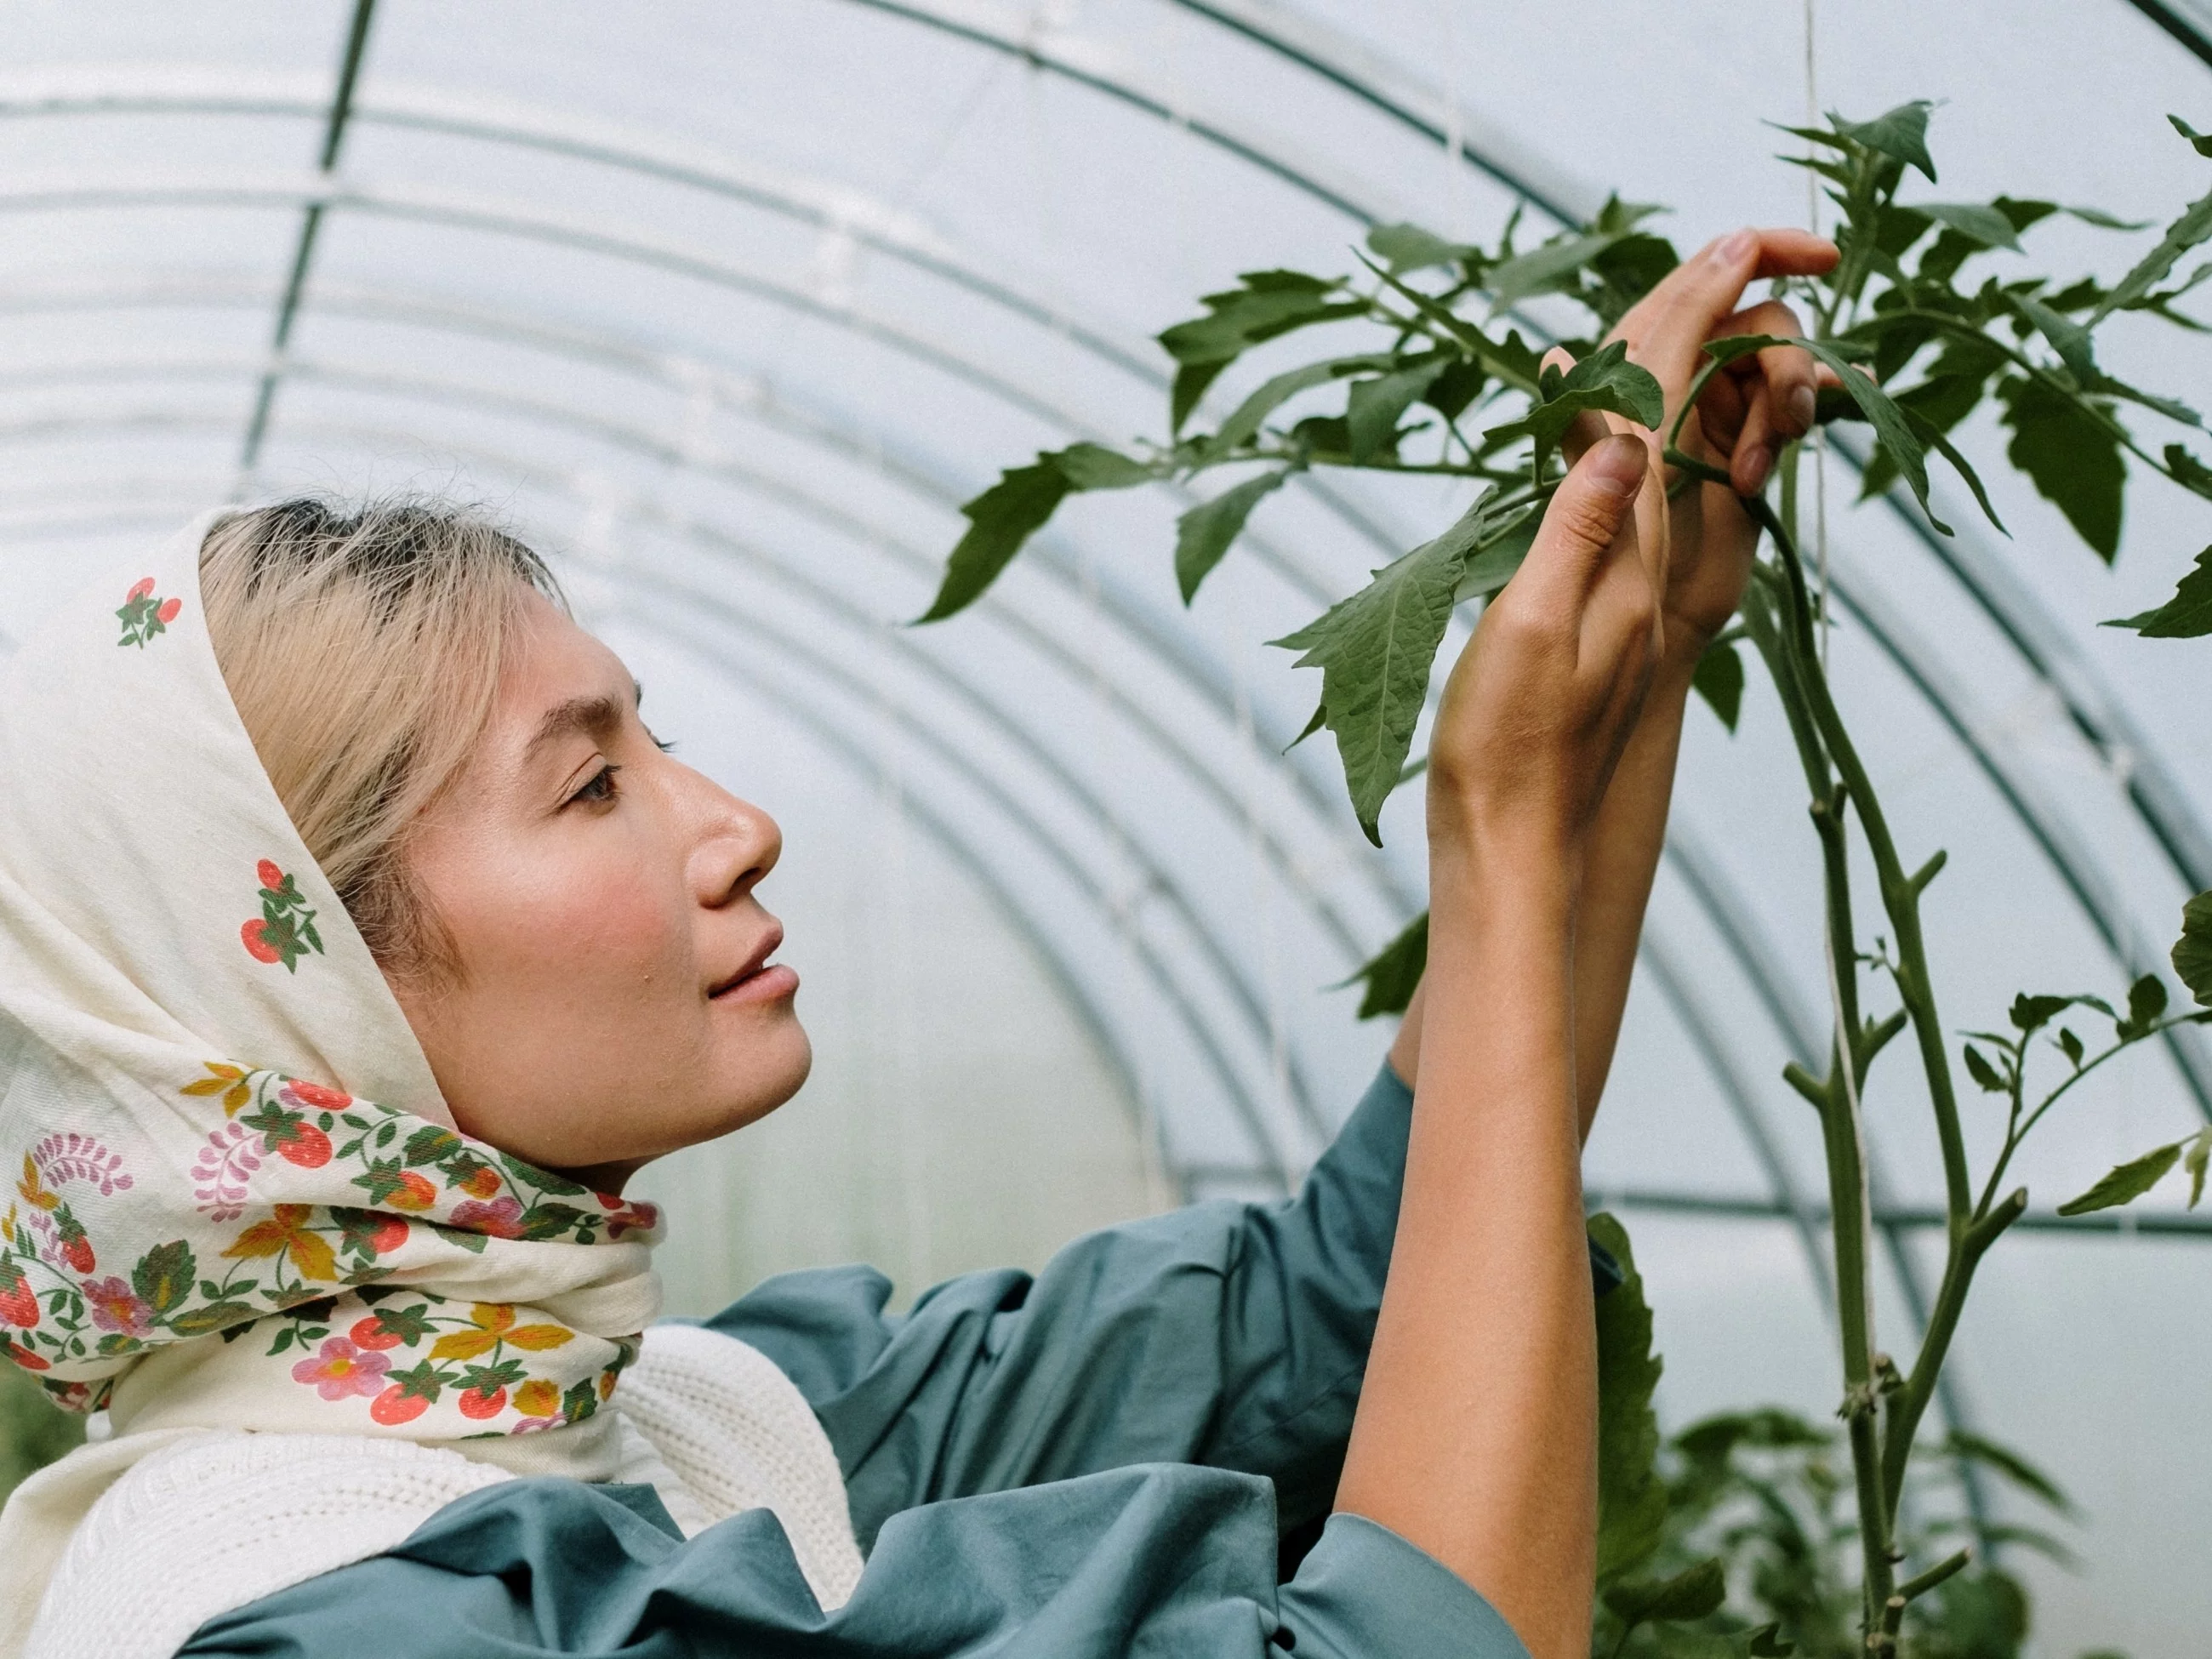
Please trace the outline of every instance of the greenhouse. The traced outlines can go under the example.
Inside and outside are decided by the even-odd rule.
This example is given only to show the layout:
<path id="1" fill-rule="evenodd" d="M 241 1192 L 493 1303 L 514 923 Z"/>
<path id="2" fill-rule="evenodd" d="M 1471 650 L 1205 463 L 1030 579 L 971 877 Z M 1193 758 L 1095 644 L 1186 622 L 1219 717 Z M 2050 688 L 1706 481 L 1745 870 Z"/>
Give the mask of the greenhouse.
<path id="1" fill-rule="evenodd" d="M 1347 377 L 1394 372 L 1459 259 L 1437 349 L 1527 353 L 1589 337 L 1578 272 L 1666 239 L 1666 264 L 1746 223 L 1844 234 L 1856 184 L 1792 162 L 1862 155 L 1966 266 L 1955 294 L 2035 275 L 1988 332 L 2021 367 L 1959 416 L 1901 392 L 1916 441 L 1842 401 L 1852 386 L 1935 384 L 1941 317 L 1899 359 L 1838 354 L 1788 481 L 1810 644 L 1881 799 L 1913 897 L 1851 826 L 1854 929 L 1839 967 L 1795 716 L 1741 624 L 1728 675 L 1700 676 L 1611 1079 L 1582 1167 L 1586 1205 L 1626 1227 L 1664 1369 L 1653 1402 L 1678 1504 L 1697 1456 L 1685 1427 L 1774 1407 L 1797 1427 L 1746 1441 L 1856 1586 L 1847 1304 L 1863 1268 L 1877 1357 L 1860 1361 L 1868 1423 L 1936 1322 L 1956 1319 L 1899 1521 L 1910 1573 L 1969 1546 L 1966 1584 L 2008 1583 L 1898 1652 L 2048 1658 L 2201 1654 L 2212 1605 L 2212 1211 L 2196 1206 L 2212 1112 L 2212 964 L 2177 968 L 2185 901 L 2212 886 L 2212 645 L 2103 624 L 2165 607 L 2208 538 L 2206 222 L 2181 228 L 2211 185 L 2212 10 L 2196 0 L 1552 9 L 1435 0 L 767 0 L 743 6 L 349 0 L 83 6 L 18 0 L 0 9 L 0 665 L 78 590 L 216 507 L 393 493 L 471 502 L 547 557 L 580 623 L 617 652 L 680 759 L 775 817 L 784 847 L 761 898 L 783 922 L 816 1059 L 805 1087 L 773 1118 L 653 1163 L 633 1190 L 662 1206 L 666 1311 L 702 1317 L 787 1270 L 869 1261 L 912 1298 L 955 1274 L 1044 1262 L 1090 1230 L 1190 1205 L 1292 1195 L 1368 1089 L 1396 1028 L 1371 962 L 1429 905 L 1423 757 L 1448 668 L 1501 580 L 1444 586 L 1440 664 L 1361 805 L 1348 731 L 1285 638 L 1464 520 L 1498 413 L 1435 407 L 1432 363 L 1361 462 L 1338 465 Z M 1957 1308 L 1953 1152 L 1911 1034 L 1833 1085 L 1838 1001 L 1863 994 L 1870 1026 L 1923 969 L 1973 1188 L 2027 1191 Z M 1000 476 L 1079 451 L 1131 471 L 1064 479 L 963 608 L 922 623 Z M 1159 337 L 1258 291 L 1245 273 L 1309 273 L 1340 310 L 1205 356 Z M 1837 1123 L 1863 1151 L 1865 1261 L 1838 1261 Z M 2088 411 L 2090 459 L 2053 461 L 2027 411 L 2055 384 Z M 1712 1644 L 1782 1613 L 1738 1541 Z M 2006 1168 L 2010 1042 L 2035 1101 L 2082 1072 Z M 1929 163 L 1885 162 L 1875 118 L 1922 100 Z M 2127 1205 L 2067 1203 L 2159 1147 L 2160 1180 Z M 1265 399 L 1237 454 L 1225 425 L 1268 379 L 1333 352 L 1339 366 Z M 1210 555 L 1193 564 L 1192 510 L 1260 477 Z M 17 1476 L 64 1446 L 33 1402 L 15 1411 Z M 1626 1653 L 1706 1653 L 1651 1619 Z M 2186 246 L 2120 303 L 2161 232 Z M 2102 999 L 2030 1014 L 2017 994 Z"/>

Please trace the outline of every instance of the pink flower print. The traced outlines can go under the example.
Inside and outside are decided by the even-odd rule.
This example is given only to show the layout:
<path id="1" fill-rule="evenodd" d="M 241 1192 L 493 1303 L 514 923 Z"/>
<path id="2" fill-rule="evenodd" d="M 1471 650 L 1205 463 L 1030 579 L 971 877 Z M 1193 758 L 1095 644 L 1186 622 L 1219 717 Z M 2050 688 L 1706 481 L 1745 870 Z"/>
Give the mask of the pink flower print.
<path id="1" fill-rule="evenodd" d="M 72 1131 L 49 1134 L 38 1143 L 30 1155 L 39 1177 L 57 1186 L 75 1179 L 95 1184 L 103 1198 L 132 1187 L 131 1176 L 123 1172 L 123 1158 L 94 1137 Z M 21 1188 L 41 1208 L 53 1208 L 51 1203 L 42 1203 L 28 1186 Z"/>
<path id="2" fill-rule="evenodd" d="M 657 1206 L 648 1202 L 626 1200 L 607 1194 L 595 1193 L 594 1197 L 609 1212 L 606 1221 L 610 1239 L 619 1239 L 628 1231 L 650 1232 L 659 1225 L 659 1218 Z"/>
<path id="3" fill-rule="evenodd" d="M 87 1281 L 80 1287 L 95 1325 L 102 1330 L 136 1339 L 143 1338 L 152 1334 L 152 1310 L 120 1275 Z"/>
<path id="4" fill-rule="evenodd" d="M 384 1375 L 391 1366 L 390 1357 L 381 1352 L 364 1350 L 346 1336 L 331 1336 L 322 1343 L 316 1357 L 300 1360 L 292 1369 L 295 1382 L 316 1386 L 324 1400 L 336 1402 L 356 1395 L 375 1396 L 385 1389 Z"/>
<path id="5" fill-rule="evenodd" d="M 501 1238 L 520 1238 L 523 1231 L 523 1207 L 519 1199 L 508 1194 L 489 1201 L 472 1200 L 462 1203 L 454 1208 L 448 1220 L 453 1226 Z"/>

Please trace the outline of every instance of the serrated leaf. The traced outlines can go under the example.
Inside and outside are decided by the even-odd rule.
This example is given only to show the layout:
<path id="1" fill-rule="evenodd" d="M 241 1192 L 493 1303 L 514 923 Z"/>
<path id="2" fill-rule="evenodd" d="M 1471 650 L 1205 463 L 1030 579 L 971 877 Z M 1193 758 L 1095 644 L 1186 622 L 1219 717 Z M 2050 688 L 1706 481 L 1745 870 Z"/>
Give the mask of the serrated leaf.
<path id="1" fill-rule="evenodd" d="M 2004 422 L 2014 434 L 2006 453 L 2013 464 L 2029 477 L 2039 494 L 2056 504 L 2086 543 L 2109 564 L 2117 556 L 2122 524 L 2125 470 L 2118 435 L 2072 398 L 2038 379 L 2024 377 L 2008 381 L 2000 392 L 2006 409 Z"/>
<path id="2" fill-rule="evenodd" d="M 1407 408 L 1424 396 L 1454 359 L 1441 355 L 1371 379 L 1356 380 L 1348 387 L 1346 415 L 1349 453 L 1354 463 L 1365 463 L 1391 441 Z"/>
<path id="3" fill-rule="evenodd" d="M 1372 228 L 1366 236 L 1366 246 L 1395 271 L 1413 270 L 1456 263 L 1476 251 L 1464 244 L 1454 243 L 1415 225 L 1403 222 Z"/>
<path id="4" fill-rule="evenodd" d="M 1660 1621 L 1695 1621 L 1717 1610 L 1726 1598 L 1724 1565 L 1717 1557 L 1702 1561 L 1669 1579 L 1629 1581 L 1617 1583 L 1604 1592 L 1604 1603 L 1616 1616 L 1631 1624 Z"/>
<path id="5" fill-rule="evenodd" d="M 1295 665 L 1322 668 L 1325 722 L 1336 738 L 1355 814 L 1370 842 L 1381 845 L 1376 823 L 1382 806 L 1397 784 L 1425 700 L 1433 659 L 1444 634 L 1464 561 L 1487 529 L 1493 492 L 1480 500 L 1446 532 L 1375 573 L 1368 586 L 1336 605 L 1304 628 L 1270 643 L 1303 652 Z"/>
<path id="6" fill-rule="evenodd" d="M 951 552 L 939 592 L 918 623 L 939 621 L 964 609 L 989 587 L 1033 533 L 1042 526 L 1073 487 L 1053 455 L 1041 453 L 1034 464 L 1003 471 L 1000 481 L 964 504 L 961 510 L 970 526 Z"/>
<path id="7" fill-rule="evenodd" d="M 2212 1007 L 2212 890 L 2194 896 L 2184 904 L 2182 933 L 2172 951 L 2170 958 L 2177 974 L 2199 1005 Z"/>
<path id="8" fill-rule="evenodd" d="M 1923 99 L 1903 104 L 1864 124 L 1850 122 L 1831 112 L 1827 117 L 1837 131 L 1854 142 L 1919 169 L 1930 182 L 1936 182 L 1936 173 L 1926 143 L 1926 132 L 1933 102 Z"/>
<path id="9" fill-rule="evenodd" d="M 1454 597 L 1455 605 L 1489 596 L 1504 588 L 1523 562 L 1540 525 L 1541 502 L 1533 501 L 1523 508 L 1498 513 L 1464 566 Z"/>
<path id="10" fill-rule="evenodd" d="M 1601 1585 L 1613 1582 L 1652 1555 L 1662 1538 L 1668 1513 L 1667 1490 L 1656 1468 L 1659 1435 L 1652 1400 L 1663 1365 L 1652 1349 L 1652 1321 L 1627 1231 L 1613 1216 L 1601 1212 L 1588 1221 L 1589 1236 L 1619 1265 L 1622 1282 L 1596 1303 L 1599 1386 L 1597 1579 Z"/>
<path id="11" fill-rule="evenodd" d="M 2212 545 L 2197 554 L 2193 568 L 2182 576 L 2172 596 L 2159 608 L 2128 617 L 2107 621 L 2103 626 L 2132 629 L 2145 638 L 2196 638 L 2212 632 Z"/>
<path id="12" fill-rule="evenodd" d="M 1337 990 L 1358 982 L 1365 987 L 1357 1016 L 1360 1020 L 1405 1012 L 1425 968 L 1430 915 L 1425 910 L 1353 975 L 1329 988 Z"/>
<path id="13" fill-rule="evenodd" d="M 1168 327 L 1156 338 L 1179 363 L 1220 363 L 1231 361 L 1251 345 L 1310 324 L 1354 313 L 1365 308 L 1363 302 L 1334 299 L 1335 283 L 1292 272 L 1246 273 L 1241 288 L 1203 297 L 1208 313 Z"/>
<path id="14" fill-rule="evenodd" d="M 1534 442 L 1534 466 L 1538 475 L 1574 420 L 1583 412 L 1615 413 L 1650 428 L 1656 428 L 1664 418 L 1664 394 L 1651 373 L 1627 359 L 1626 342 L 1617 340 L 1578 361 L 1563 374 L 1556 365 L 1547 365 L 1540 374 L 1539 399 L 1522 419 L 1487 430 L 1486 441 L 1501 444 L 1528 437 Z"/>
<path id="15" fill-rule="evenodd" d="M 2145 296 L 2170 273 L 2181 255 L 2212 237 L 2212 193 L 2191 204 L 2167 228 L 2160 240 L 2099 303 L 2086 322 L 2093 327 L 2112 312 Z"/>
<path id="16" fill-rule="evenodd" d="M 1504 342 L 1497 341 L 1431 296 L 1399 279 L 1395 275 L 1369 262 L 1368 268 L 1389 288 L 1413 307 L 1422 318 L 1462 347 L 1492 373 L 1524 388 L 1536 385 L 1540 357 L 1522 341 L 1517 332 L 1510 334 Z"/>
<path id="17" fill-rule="evenodd" d="M 2148 1192 L 2182 1156 L 2182 1143 L 2179 1142 L 2159 1147 L 2130 1162 L 2118 1165 L 2086 1193 L 2058 1206 L 2057 1214 L 2070 1217 L 2124 1205 Z"/>
<path id="18" fill-rule="evenodd" d="M 1691 684 L 1732 735 L 1737 730 L 1746 678 L 1742 660 L 1733 642 L 1714 641 L 1701 653 Z"/>
<path id="19" fill-rule="evenodd" d="M 1279 487 L 1293 469 L 1284 468 L 1250 477 L 1178 517 L 1175 566 L 1180 592 L 1188 605 L 1205 578 L 1224 557 L 1258 501 Z"/>
<path id="20" fill-rule="evenodd" d="M 1496 265 L 1485 274 L 1483 283 L 1493 297 L 1490 314 L 1494 319 L 1524 299 L 1557 287 L 1565 278 L 1583 269 L 1623 239 L 1625 232 L 1577 235 L 1549 243 Z"/>

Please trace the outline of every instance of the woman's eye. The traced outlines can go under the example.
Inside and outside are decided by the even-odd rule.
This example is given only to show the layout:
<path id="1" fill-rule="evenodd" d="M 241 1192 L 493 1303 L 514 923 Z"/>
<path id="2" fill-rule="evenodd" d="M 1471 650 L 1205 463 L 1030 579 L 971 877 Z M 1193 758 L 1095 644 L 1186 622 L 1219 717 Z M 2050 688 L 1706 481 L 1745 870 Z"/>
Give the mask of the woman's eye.
<path id="1" fill-rule="evenodd" d="M 570 798 L 571 801 L 602 803 L 615 799 L 617 793 L 616 774 L 621 769 L 618 765 L 610 763 L 605 764 Z"/>

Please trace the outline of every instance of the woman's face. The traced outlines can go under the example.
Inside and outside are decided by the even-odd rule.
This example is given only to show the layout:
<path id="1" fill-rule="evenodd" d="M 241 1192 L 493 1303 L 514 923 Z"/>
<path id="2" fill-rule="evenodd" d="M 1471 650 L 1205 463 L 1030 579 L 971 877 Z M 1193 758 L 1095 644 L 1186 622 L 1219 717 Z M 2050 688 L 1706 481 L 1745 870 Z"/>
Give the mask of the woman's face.
<path id="1" fill-rule="evenodd" d="M 636 683 L 609 649 L 533 592 L 482 744 L 409 839 L 410 871 L 457 947 L 458 978 L 434 988 L 393 986 L 461 1129 L 517 1156 L 612 1192 L 644 1161 L 751 1122 L 789 1098 L 808 1074 L 811 1050 L 793 1009 L 797 975 L 769 961 L 783 933 L 755 894 L 781 851 L 776 823 L 661 750 L 639 717 Z"/>

